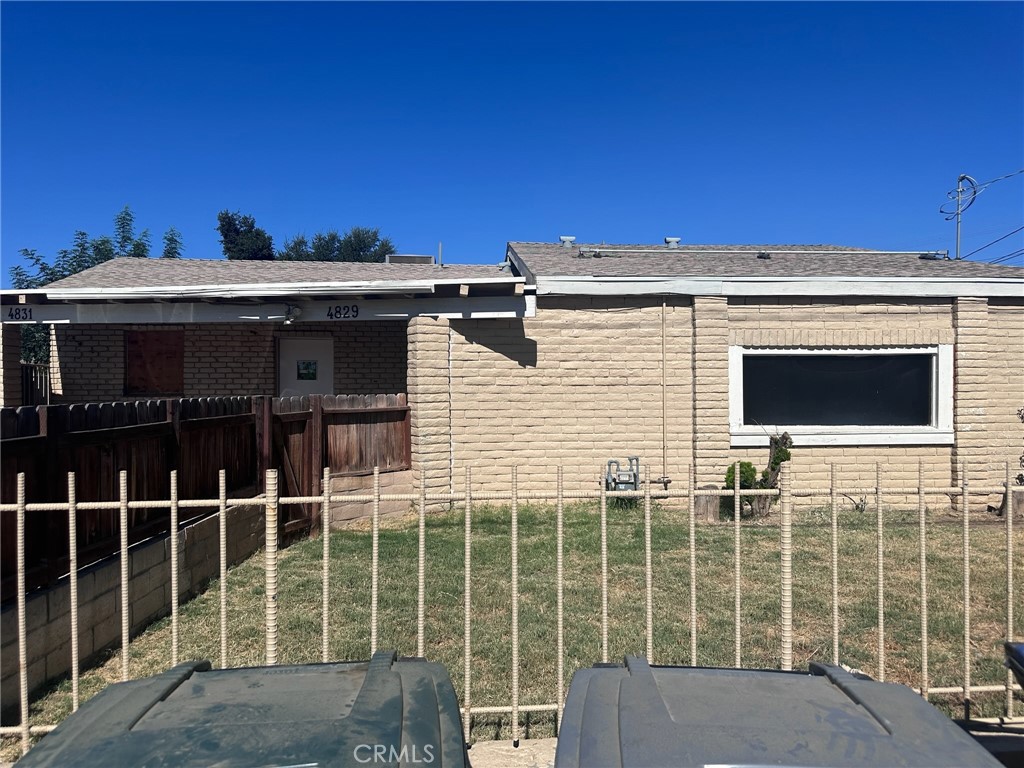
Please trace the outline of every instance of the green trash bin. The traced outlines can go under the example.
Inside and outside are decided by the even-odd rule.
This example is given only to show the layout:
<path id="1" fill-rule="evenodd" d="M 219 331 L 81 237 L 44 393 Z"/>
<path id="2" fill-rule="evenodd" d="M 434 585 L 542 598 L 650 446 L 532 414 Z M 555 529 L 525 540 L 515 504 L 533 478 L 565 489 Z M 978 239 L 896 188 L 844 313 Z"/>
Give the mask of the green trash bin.
<path id="1" fill-rule="evenodd" d="M 807 672 L 764 670 L 650 666 L 644 658 L 626 657 L 624 665 L 601 665 L 575 673 L 568 692 L 556 750 L 555 768 L 703 768 L 707 766 L 774 766 L 832 768 L 918 767 L 923 768 L 1000 768 L 1000 763 L 956 724 L 905 686 L 878 682 L 831 665 L 811 664 Z"/>
<path id="2" fill-rule="evenodd" d="M 422 659 L 400 659 L 391 651 L 375 653 L 371 661 L 213 670 L 207 661 L 182 664 L 151 678 L 115 684 L 102 691 L 33 748 L 18 764 L 24 768 L 96 766 L 239 768 L 336 766 L 466 768 L 467 762 L 458 701 L 446 668 Z"/>

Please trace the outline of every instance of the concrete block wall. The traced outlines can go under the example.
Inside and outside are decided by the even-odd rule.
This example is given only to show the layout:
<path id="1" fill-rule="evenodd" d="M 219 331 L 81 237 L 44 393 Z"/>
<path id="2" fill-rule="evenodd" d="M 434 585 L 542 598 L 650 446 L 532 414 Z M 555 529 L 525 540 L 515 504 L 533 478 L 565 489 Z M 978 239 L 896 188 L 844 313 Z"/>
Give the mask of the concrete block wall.
<path id="1" fill-rule="evenodd" d="M 413 475 L 417 489 L 425 483 L 428 493 L 445 493 L 452 490 L 450 460 L 452 430 L 449 355 L 449 325 L 447 320 L 422 317 L 410 319 L 408 329 L 408 403 L 410 407 L 411 448 Z"/>
<path id="2" fill-rule="evenodd" d="M 954 340 L 950 300 L 932 299 L 866 300 L 848 297 L 731 297 L 728 303 L 729 345 L 753 346 L 854 347 L 950 343 Z"/>
<path id="3" fill-rule="evenodd" d="M 690 461 L 698 461 L 698 484 L 721 484 L 729 462 L 743 459 L 764 467 L 767 448 L 731 448 L 728 425 L 728 346 L 857 347 L 956 344 L 955 442 L 954 446 L 804 446 L 794 451 L 794 481 L 804 486 L 827 486 L 832 463 L 843 486 L 874 486 L 876 462 L 883 464 L 883 483 L 916 485 L 920 463 L 927 484 L 941 486 L 959 481 L 954 466 L 959 457 L 969 457 L 973 487 L 1002 483 L 1005 461 L 1017 462 L 1024 439 L 1024 429 L 1014 415 L 1024 404 L 1024 370 L 1017 362 L 1024 351 L 1024 300 L 953 300 L 905 298 L 866 302 L 858 298 L 697 297 L 692 306 L 675 298 L 667 309 L 668 475 L 681 482 Z M 507 490 L 510 466 L 517 463 L 522 490 L 553 489 L 555 466 L 565 466 L 567 488 L 595 488 L 597 475 L 608 458 L 640 455 L 656 477 L 661 474 L 660 347 L 660 302 L 641 299 L 540 297 L 537 317 L 521 321 L 452 321 L 450 337 L 450 407 L 453 486 L 460 490 L 466 466 L 474 466 L 475 485 Z M 443 346 L 438 344 L 431 362 L 443 380 Z"/>
<path id="4" fill-rule="evenodd" d="M 372 502 L 333 502 L 331 509 L 331 527 L 341 527 L 355 520 L 369 520 L 372 516 L 374 506 Z M 410 494 L 418 492 L 418 486 L 414 481 L 412 470 L 380 473 L 380 491 L 382 495 L 393 494 Z M 331 481 L 331 494 L 373 494 L 373 474 L 334 476 Z M 419 507 L 416 502 L 392 500 L 381 500 L 380 505 L 380 513 L 382 517 L 400 517 Z"/>
<path id="5" fill-rule="evenodd" d="M 731 461 L 729 429 L 729 382 L 728 359 L 729 321 L 728 303 L 726 297 L 695 297 L 693 316 L 694 329 L 693 356 L 694 397 L 691 406 L 693 410 L 693 458 L 696 470 L 695 482 L 698 487 L 720 483 L 721 468 Z"/>
<path id="6" fill-rule="evenodd" d="M 21 326 L 7 323 L 0 323 L 0 406 L 7 407 L 18 407 L 22 405 L 21 379 Z"/>
<path id="7" fill-rule="evenodd" d="M 959 478 L 961 465 L 967 463 L 970 485 L 997 485 L 1005 481 L 1007 461 L 1013 478 L 1020 471 L 1019 460 L 1024 447 L 1024 426 L 1016 415 L 1018 409 L 1024 407 L 1024 336 L 1024 299 L 956 299 L 953 309 L 956 330 L 955 383 L 957 394 L 954 410 L 954 423 L 957 435 L 957 443 L 953 452 L 952 476 Z"/>
<path id="8" fill-rule="evenodd" d="M 451 409 L 455 488 L 462 490 L 466 466 L 473 467 L 474 487 L 490 490 L 509 490 L 511 466 L 517 465 L 521 490 L 555 490 L 556 467 L 563 466 L 566 490 L 596 489 L 609 459 L 640 455 L 654 478 L 666 474 L 682 482 L 692 451 L 692 308 L 688 300 L 670 296 L 666 310 L 667 467 L 662 467 L 661 299 L 650 298 L 539 298 L 537 317 L 524 320 L 451 321 Z"/>
<path id="9" fill-rule="evenodd" d="M 70 581 L 65 577 L 52 588 L 34 593 L 27 599 L 26 612 L 29 689 L 34 690 L 71 672 Z M 83 663 L 104 649 L 119 646 L 121 629 L 120 558 L 113 556 L 81 570 L 78 581 L 79 599 L 79 653 Z M 129 617 L 132 635 L 136 635 L 154 621 L 170 613 L 170 538 L 165 536 L 138 543 L 129 549 Z M 218 517 L 212 516 L 188 526 L 179 532 L 179 583 L 180 601 L 193 596 L 219 573 Z M 0 614 L 0 700 L 5 723 L 16 721 L 19 696 L 16 604 L 10 604 Z M 228 509 L 228 562 L 238 563 L 259 549 L 264 543 L 263 507 L 248 506 Z"/>
<path id="10" fill-rule="evenodd" d="M 55 402 L 102 402 L 124 398 L 124 330 L 182 330 L 185 334 L 184 357 L 184 397 L 224 395 L 277 395 L 277 338 L 334 337 L 334 385 L 336 394 L 400 393 L 406 391 L 406 321 L 375 321 L 339 324 L 325 323 L 297 323 L 288 327 L 278 324 L 210 324 L 145 326 L 80 325 L 56 326 L 51 358 L 51 374 Z"/>
<path id="11" fill-rule="evenodd" d="M 987 358 L 986 386 L 988 391 L 988 400 L 986 408 L 987 441 L 996 464 L 991 470 L 995 482 L 1001 482 L 1005 474 L 1004 462 L 1010 462 L 1011 479 L 1023 470 L 1019 463 L 1024 448 L 1024 427 L 1017 415 L 1017 411 L 1024 407 L 1024 317 L 1024 299 L 1018 300 L 989 300 L 988 305 L 988 326 L 990 342 Z"/>

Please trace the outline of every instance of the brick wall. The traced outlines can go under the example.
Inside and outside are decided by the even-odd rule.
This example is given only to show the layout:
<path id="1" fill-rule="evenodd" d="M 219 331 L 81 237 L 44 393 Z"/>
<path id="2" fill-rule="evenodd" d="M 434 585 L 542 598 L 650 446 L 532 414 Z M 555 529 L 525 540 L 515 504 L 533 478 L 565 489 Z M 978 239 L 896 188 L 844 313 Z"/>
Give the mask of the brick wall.
<path id="1" fill-rule="evenodd" d="M 79 325 L 55 325 L 51 337 L 51 349 L 50 370 L 52 390 L 52 401 L 57 402 L 102 402 L 122 399 L 124 395 L 124 340 L 123 327 L 83 324 Z M 130 326 L 134 328 L 144 329 L 148 326 Z"/>
<path id="2" fill-rule="evenodd" d="M 443 493 L 451 490 L 450 451 L 452 433 L 449 376 L 449 321 L 418 316 L 408 322 L 408 401 L 411 411 L 411 449 L 413 477 L 417 488 L 425 483 L 428 493 L 437 492 Z"/>
<path id="3" fill-rule="evenodd" d="M 960 298 L 953 303 L 953 315 L 956 334 L 955 383 L 957 394 L 954 409 L 954 420 L 957 442 L 951 457 L 953 477 L 959 479 L 961 465 L 966 463 L 971 486 L 996 486 L 1005 480 L 1005 462 L 1010 462 L 1012 476 L 1019 472 L 1019 458 L 1024 447 L 1024 429 L 1015 412 L 1024 405 L 1024 368 L 1020 362 L 1024 355 L 1024 301 L 1007 299 L 992 301 L 975 298 Z M 995 503 L 998 497 L 990 494 L 987 502 Z"/>
<path id="4" fill-rule="evenodd" d="M 22 405 L 21 380 L 21 325 L 0 324 L 0 406 L 9 407 L 17 407 Z"/>
<path id="5" fill-rule="evenodd" d="M 511 466 L 518 463 L 520 485 L 525 490 L 553 490 L 557 465 L 564 467 L 566 489 L 594 489 L 608 459 L 640 454 L 654 478 L 662 475 L 661 299 L 581 298 L 540 298 L 537 317 L 524 320 L 452 321 L 451 410 L 456 487 L 460 489 L 466 465 L 474 467 L 474 486 L 507 490 Z M 692 384 L 692 308 L 686 299 L 670 298 L 666 309 L 668 437 L 666 474 L 680 481 L 691 456 Z"/>
<path id="6" fill-rule="evenodd" d="M 723 297 L 695 297 L 693 314 L 694 332 L 693 366 L 694 394 L 692 406 L 694 414 L 693 453 L 696 470 L 695 481 L 698 487 L 720 484 L 721 468 L 731 461 L 729 426 L 729 386 L 728 353 L 730 322 L 727 299 Z"/>
<path id="7" fill-rule="evenodd" d="M 1004 479 L 1005 469 L 1002 462 L 1010 462 L 1011 478 L 1023 470 L 1018 463 L 1024 450 L 1024 426 L 1016 414 L 1019 409 L 1024 408 L 1024 306 L 1024 300 L 990 300 L 988 306 L 988 329 L 993 342 L 988 350 L 986 379 L 989 399 L 987 414 L 987 437 L 996 466 L 992 470 L 993 480 L 998 483 Z"/>
<path id="8" fill-rule="evenodd" d="M 51 371 L 55 400 L 66 402 L 99 402 L 120 399 L 124 396 L 124 329 L 181 329 L 185 334 L 184 357 L 184 397 L 224 395 L 277 395 L 276 338 L 334 337 L 334 387 L 337 394 L 403 393 L 406 388 L 406 321 L 377 321 L 361 323 L 300 323 L 287 327 L 277 324 L 201 324 L 178 326 L 147 326 L 75 325 L 55 327 Z"/>
<path id="9" fill-rule="evenodd" d="M 875 300 L 868 303 L 856 298 L 814 297 L 733 297 L 728 301 L 729 344 L 755 346 L 894 346 L 916 344 L 953 343 L 953 330 L 950 300 L 928 299 Z"/>
<path id="10" fill-rule="evenodd" d="M 30 595 L 26 606 L 28 682 L 31 691 L 71 670 L 70 587 L 66 577 L 53 588 Z M 79 651 L 83 669 L 90 657 L 107 648 L 119 647 L 121 626 L 120 559 L 113 556 L 82 570 L 79 576 Z M 170 613 L 170 539 L 166 536 L 134 545 L 129 552 L 129 591 L 131 632 L 133 637 L 155 620 Z M 186 527 L 179 532 L 180 599 L 184 600 L 199 593 L 208 581 L 219 574 L 218 517 L 212 516 Z M 5 721 L 17 718 L 16 708 L 19 697 L 16 605 L 10 604 L 0 614 L 0 701 Z M 228 509 L 228 562 L 234 564 L 246 558 L 262 546 L 264 539 L 263 507 L 247 506 Z"/>
<path id="11" fill-rule="evenodd" d="M 972 300 L 894 299 L 867 303 L 854 298 L 738 298 L 729 300 L 698 297 L 693 305 L 673 297 L 667 311 L 668 475 L 681 482 L 694 456 L 698 462 L 698 484 L 721 483 L 730 461 L 747 460 L 762 468 L 767 458 L 767 448 L 731 448 L 728 427 L 728 345 L 858 347 L 957 344 L 956 446 L 805 446 L 794 451 L 794 482 L 827 486 L 831 464 L 838 464 L 838 479 L 845 485 L 874 485 L 876 461 L 882 463 L 885 482 L 916 485 L 919 464 L 923 464 L 927 484 L 942 485 L 956 480 L 951 462 L 970 453 L 973 485 L 1001 483 L 1004 461 L 1019 457 L 1024 431 L 1014 415 L 1024 399 L 1024 370 L 1014 362 L 1024 348 L 1024 302 L 1007 300 L 991 304 Z M 455 487 L 460 489 L 465 466 L 473 466 L 476 482 L 496 489 L 507 484 L 510 465 L 518 464 L 523 490 L 553 489 L 556 466 L 565 466 L 566 488 L 592 488 L 607 459 L 639 454 L 655 478 L 661 474 L 661 416 L 660 299 L 539 298 L 537 317 L 521 321 L 451 321 L 451 428 Z"/>

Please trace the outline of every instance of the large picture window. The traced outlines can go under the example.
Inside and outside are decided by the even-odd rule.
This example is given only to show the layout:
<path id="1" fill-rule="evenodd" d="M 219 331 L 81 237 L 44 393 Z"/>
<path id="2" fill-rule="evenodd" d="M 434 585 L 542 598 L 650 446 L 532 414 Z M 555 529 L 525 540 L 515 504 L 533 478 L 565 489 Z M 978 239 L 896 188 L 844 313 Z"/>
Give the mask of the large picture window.
<path id="1" fill-rule="evenodd" d="M 730 422 L 733 445 L 765 445 L 770 434 L 787 430 L 797 444 L 880 444 L 903 443 L 946 444 L 952 442 L 952 345 L 939 345 L 930 347 L 875 349 L 781 349 L 732 347 L 730 351 Z"/>

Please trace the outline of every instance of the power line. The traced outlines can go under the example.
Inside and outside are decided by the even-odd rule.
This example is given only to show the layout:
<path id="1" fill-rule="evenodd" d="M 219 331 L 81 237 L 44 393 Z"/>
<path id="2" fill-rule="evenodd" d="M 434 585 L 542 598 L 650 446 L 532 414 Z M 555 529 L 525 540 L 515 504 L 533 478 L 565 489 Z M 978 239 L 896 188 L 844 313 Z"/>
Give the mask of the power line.
<path id="1" fill-rule="evenodd" d="M 1016 257 L 1024 255 L 1024 248 L 1023 248 L 1000 257 L 998 257 L 986 263 L 993 264 L 999 264 L 1004 262 L 1009 261 Z"/>
<path id="2" fill-rule="evenodd" d="M 978 185 L 983 188 L 988 186 L 996 182 L 1024 173 L 1024 169 L 1020 169 L 1000 177 L 984 182 Z"/>
<path id="3" fill-rule="evenodd" d="M 985 245 L 978 248 L 964 256 L 965 259 L 1013 235 L 1024 230 L 1024 225 L 996 239 Z"/>
<path id="4" fill-rule="evenodd" d="M 995 183 L 1024 173 L 1024 168 L 979 184 L 974 178 L 966 174 L 962 174 L 958 176 L 956 189 L 947 192 L 947 198 L 955 203 L 951 210 L 949 202 L 940 206 L 939 210 L 945 217 L 947 221 L 956 220 L 956 259 L 966 258 L 960 254 L 962 216 L 973 204 L 979 195 L 990 186 Z M 963 186 L 966 181 L 969 187 Z"/>

